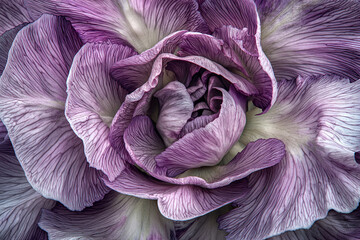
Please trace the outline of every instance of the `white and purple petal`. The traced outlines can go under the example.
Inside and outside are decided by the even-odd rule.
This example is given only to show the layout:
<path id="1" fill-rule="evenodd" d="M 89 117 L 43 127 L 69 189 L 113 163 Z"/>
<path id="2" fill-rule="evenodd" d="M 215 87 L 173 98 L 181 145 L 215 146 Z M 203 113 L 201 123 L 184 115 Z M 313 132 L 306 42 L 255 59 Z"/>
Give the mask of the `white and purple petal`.
<path id="1" fill-rule="evenodd" d="M 94 204 L 94 206 L 87 208 L 80 212 L 73 212 L 59 205 L 52 210 L 44 210 L 40 219 L 39 226 L 43 229 L 48 232 L 50 239 L 91 239 L 95 240 L 110 239 L 135 239 L 158 240 L 166 240 L 170 239 L 175 235 L 173 222 L 161 215 L 156 204 L 156 201 L 152 200 L 142 199 L 124 195 L 113 192 L 109 192 L 104 199 Z"/>
<path id="2" fill-rule="evenodd" d="M 7 65 L 0 79 L 0 116 L 7 129 L 17 157 L 31 186 L 43 196 L 60 201 L 69 208 L 79 210 L 102 198 L 108 190 L 99 177 L 100 173 L 88 166 L 83 151 L 82 141 L 75 135 L 65 117 L 64 112 L 66 96 L 66 79 L 74 56 L 81 46 L 81 41 L 69 23 L 62 18 L 45 15 L 38 20 L 22 29 L 17 35 L 10 51 Z"/>
<path id="3" fill-rule="evenodd" d="M 118 43 L 127 43 L 134 47 L 139 53 L 152 47 L 163 38 L 170 34 L 180 30 L 185 30 L 207 32 L 207 27 L 198 10 L 198 5 L 196 1 L 192 0 L 177 1 L 169 0 L 156 0 L 152 1 L 146 0 L 123 0 L 117 1 L 107 0 L 103 1 L 87 0 L 64 0 L 58 1 L 52 0 L 48 1 L 34 0 L 26 0 L 34 15 L 45 13 L 64 16 L 70 21 L 79 34 L 82 39 L 86 42 L 110 41 Z"/>
<path id="4" fill-rule="evenodd" d="M 74 59 L 67 82 L 67 90 L 68 94 L 67 99 L 65 113 L 72 128 L 75 132 L 83 141 L 85 149 L 85 154 L 90 166 L 103 171 L 108 176 L 110 180 L 114 180 L 120 173 L 124 167 L 124 161 L 110 145 L 109 137 L 110 127 L 112 120 L 122 103 L 127 93 L 117 82 L 111 79 L 109 71 L 113 63 L 121 59 L 134 55 L 134 51 L 130 48 L 125 46 L 107 43 L 97 44 L 91 43 L 83 46 Z"/>
<path id="5" fill-rule="evenodd" d="M 332 209 L 342 213 L 350 212 L 356 208 L 360 199 L 360 165 L 355 161 L 354 154 L 360 150 L 360 109 L 359 105 L 360 97 L 360 83 L 336 77 L 325 76 L 316 78 L 300 78 L 296 81 L 280 81 L 279 94 L 277 101 L 268 113 L 261 115 L 256 115 L 262 111 L 253 107 L 247 114 L 247 124 L 240 139 L 241 143 L 245 144 L 256 139 L 275 137 L 283 141 L 287 152 L 285 158 L 273 167 L 255 173 L 249 176 L 251 192 L 247 197 L 235 202 L 237 207 L 221 218 L 219 227 L 229 232 L 228 239 L 260 239 L 277 235 L 283 232 L 300 228 L 308 228 L 317 220 L 325 217 L 328 211 Z"/>
<path id="6" fill-rule="evenodd" d="M 262 31 L 261 42 L 262 46 L 274 69 L 275 75 L 278 80 L 287 79 L 293 79 L 300 75 L 329 74 L 333 74 L 348 78 L 353 81 L 359 79 L 360 75 L 360 23 L 359 19 L 360 15 L 359 9 L 360 5 L 359 1 L 348 0 L 332 1 L 319 0 L 317 1 L 307 0 L 303 1 L 289 0 L 257 0 L 257 4 L 261 21 Z"/>

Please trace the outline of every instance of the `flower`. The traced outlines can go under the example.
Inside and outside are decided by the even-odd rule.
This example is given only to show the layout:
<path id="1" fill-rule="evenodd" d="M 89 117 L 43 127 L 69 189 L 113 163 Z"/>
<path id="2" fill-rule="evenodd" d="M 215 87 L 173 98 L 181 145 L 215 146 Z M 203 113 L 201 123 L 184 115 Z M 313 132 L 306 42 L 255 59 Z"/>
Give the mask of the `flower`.
<path id="1" fill-rule="evenodd" d="M 46 233 L 53 239 L 79 238 L 102 239 L 260 239 L 272 237 L 276 239 L 307 238 L 359 238 L 359 213 L 356 209 L 360 199 L 359 132 L 360 113 L 358 103 L 360 99 L 359 66 L 359 3 L 355 1 L 252 1 L 208 0 L 204 1 L 140 0 L 99 1 L 89 0 L 61 0 L 57 1 L 21 0 L 13 2 L 7 1 L 0 7 L 1 37 L 0 119 L 5 124 L 0 126 L 0 167 L 1 238 L 11 239 L 46 238 Z"/>

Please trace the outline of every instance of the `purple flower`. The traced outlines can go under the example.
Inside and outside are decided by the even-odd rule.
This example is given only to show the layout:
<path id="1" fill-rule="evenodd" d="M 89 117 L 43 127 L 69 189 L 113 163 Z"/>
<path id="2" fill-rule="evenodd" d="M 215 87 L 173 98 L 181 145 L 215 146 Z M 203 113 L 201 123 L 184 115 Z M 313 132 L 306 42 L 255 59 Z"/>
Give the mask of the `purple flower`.
<path id="1" fill-rule="evenodd" d="M 305 1 L 155 0 L 49 0 L 19 0 L 2 2 L 0 9 L 0 199 L 0 239 L 175 239 L 360 239 L 359 223 L 360 175 L 359 157 L 360 147 L 360 81 L 360 44 L 360 4 L 356 1 Z"/>

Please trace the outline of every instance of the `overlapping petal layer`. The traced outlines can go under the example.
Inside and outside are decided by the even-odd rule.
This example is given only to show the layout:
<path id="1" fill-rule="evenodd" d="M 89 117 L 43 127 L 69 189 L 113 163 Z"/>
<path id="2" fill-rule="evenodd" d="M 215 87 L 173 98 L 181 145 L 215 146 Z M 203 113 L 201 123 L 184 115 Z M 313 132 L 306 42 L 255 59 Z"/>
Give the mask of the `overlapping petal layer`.
<path id="1" fill-rule="evenodd" d="M 319 0 L 316 1 L 310 0 L 299 1 L 295 0 L 256 0 L 261 21 L 262 30 L 261 43 L 265 53 L 270 60 L 276 76 L 278 80 L 295 78 L 299 75 L 334 74 L 354 80 L 360 79 L 360 23 L 359 19 L 360 15 L 360 5 L 359 1 L 347 0 L 331 1 Z"/>
<path id="2" fill-rule="evenodd" d="M 255 85 L 259 90 L 259 94 L 254 97 L 254 104 L 266 111 L 272 106 L 276 99 L 277 93 L 277 86 L 275 77 L 270 63 L 264 53 L 260 44 L 260 23 L 254 2 L 250 0 L 242 1 L 220 0 L 206 0 L 200 7 L 201 13 L 205 20 L 216 37 L 224 40 L 228 47 L 237 54 L 232 58 L 237 58 L 245 68 L 246 73 L 245 77 Z M 203 42 L 205 37 L 199 35 L 196 40 L 192 35 L 193 40 Z M 194 53 L 200 50 L 193 49 Z M 239 73 L 239 69 L 235 72 Z"/>
<path id="3" fill-rule="evenodd" d="M 199 186 L 187 185 L 175 185 L 160 181 L 142 172 L 137 168 L 129 165 L 115 181 L 111 182 L 106 179 L 104 179 L 107 185 L 118 192 L 142 198 L 153 199 L 157 199 L 160 212 L 166 217 L 175 220 L 188 220 L 203 215 L 232 202 L 237 198 L 241 198 L 247 194 L 248 190 L 246 180 L 234 182 L 226 186 L 213 189 L 205 189 Z"/>
<path id="4" fill-rule="evenodd" d="M 42 13 L 47 13 L 64 16 L 69 20 L 85 42 L 111 41 L 118 43 L 127 43 L 134 47 L 137 51 L 141 52 L 152 47 L 163 38 L 170 34 L 179 30 L 188 30 L 206 32 L 207 27 L 198 11 L 198 3 L 194 0 L 175 1 L 169 0 L 156 0 L 152 1 L 146 0 L 121 0 L 117 1 L 107 0 L 103 1 L 87 0 L 64 0 L 58 1 L 52 0 L 48 1 L 34 0 L 26 0 L 29 7 L 35 15 Z"/>
<path id="5" fill-rule="evenodd" d="M 124 161 L 111 146 L 109 140 L 109 130 L 112 120 L 122 103 L 127 93 L 119 84 L 110 77 L 110 68 L 114 62 L 134 54 L 133 50 L 128 47 L 114 44 L 104 43 L 102 44 L 87 44 L 79 51 L 74 59 L 67 82 L 68 92 L 66 107 L 66 116 L 76 134 L 83 140 L 85 149 L 85 154 L 90 165 L 106 173 L 110 180 L 114 180 L 120 173 L 124 167 Z"/>
<path id="6" fill-rule="evenodd" d="M 358 187 L 360 183 L 360 167 L 354 158 L 354 153 L 360 151 L 360 141 L 359 137 L 360 129 L 360 111 L 359 107 L 360 95 L 360 82 L 351 83 L 347 80 L 336 77 L 299 79 L 295 82 L 281 81 L 278 99 L 270 111 L 263 115 L 255 115 L 261 111 L 255 108 L 247 113 L 247 119 L 248 123 L 239 142 L 246 144 L 253 139 L 275 137 L 285 142 L 287 153 L 285 159 L 278 164 L 271 168 L 259 171 L 249 177 L 251 192 L 247 197 L 236 202 L 237 208 L 221 218 L 219 226 L 229 232 L 228 239 L 260 239 L 276 235 L 284 231 L 310 227 L 314 221 L 325 217 L 329 208 L 341 212 L 349 212 L 357 207 L 360 197 L 360 192 Z"/>
<path id="7" fill-rule="evenodd" d="M 24 172 L 14 154 L 12 151 L 12 147 L 10 141 L 2 142 L 0 138 L 0 220 L 0 239 L 47 239 L 46 233 L 39 228 L 37 224 L 38 220 L 40 219 L 41 209 L 50 209 L 55 205 L 55 201 L 43 198 L 40 194 L 35 191 L 27 181 Z M 4 151 L 5 146 L 8 150 Z"/>
<path id="8" fill-rule="evenodd" d="M 62 18 L 45 15 L 34 23 L 27 26 L 19 32 L 10 51 L 8 63 L 0 80 L 0 116 L 6 127 L 18 158 L 25 172 L 27 179 L 34 189 L 46 197 L 58 200 L 71 209 L 80 210 L 103 197 L 108 190 L 99 178 L 99 173 L 94 169 L 88 167 L 83 151 L 82 141 L 75 135 L 65 117 L 64 111 L 66 96 L 66 79 L 73 57 L 80 47 L 82 43 L 69 23 Z"/>
<path id="9" fill-rule="evenodd" d="M 105 239 L 133 239 L 164 240 L 171 239 L 174 235 L 174 227 L 172 221 L 167 219 L 161 215 L 154 200 L 147 200 L 119 194 L 115 192 L 109 192 L 104 199 L 94 204 L 95 205 L 80 212 L 72 212 L 61 206 L 57 206 L 51 211 L 43 211 L 39 225 L 40 227 L 48 232 L 51 239 L 96 239 L 100 240 Z"/>

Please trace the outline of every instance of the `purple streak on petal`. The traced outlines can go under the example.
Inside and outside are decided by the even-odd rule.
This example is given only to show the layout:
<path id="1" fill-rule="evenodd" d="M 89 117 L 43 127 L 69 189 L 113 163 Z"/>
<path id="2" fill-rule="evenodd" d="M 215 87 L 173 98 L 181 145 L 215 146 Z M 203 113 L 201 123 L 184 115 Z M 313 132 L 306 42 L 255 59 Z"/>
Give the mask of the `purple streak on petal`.
<path id="1" fill-rule="evenodd" d="M 41 209 L 50 209 L 55 205 L 55 201 L 48 199 L 46 199 L 36 192 L 27 181 L 23 170 L 20 164 L 14 155 L 8 155 L 1 151 L 0 154 L 0 228 L 0 239 L 43 239 L 44 233 L 37 225 L 41 213 Z"/>
<path id="2" fill-rule="evenodd" d="M 123 87 L 130 92 L 132 92 L 146 82 L 147 82 L 152 70 L 155 59 L 162 53 L 172 53 L 176 50 L 177 46 L 181 39 L 181 37 L 185 31 L 179 31 L 165 38 L 154 46 L 154 47 L 138 55 L 125 59 L 119 61 L 114 64 L 111 69 L 111 73 L 115 80 L 117 80 L 121 85 Z"/>
<path id="3" fill-rule="evenodd" d="M 236 91 L 230 91 L 230 94 L 221 88 L 220 90 L 223 96 L 223 102 L 219 113 L 219 117 L 203 128 L 198 129 L 186 135 L 166 149 L 165 151 L 155 158 L 157 165 L 165 171 L 167 176 L 175 176 L 188 169 L 205 166 L 211 166 L 217 164 L 240 136 L 245 124 L 245 105 L 246 101 L 244 97 L 239 95 Z"/>
<path id="4" fill-rule="evenodd" d="M 360 210 L 358 207 L 356 210 L 350 213 L 346 214 L 340 213 L 333 211 L 329 211 L 328 215 L 323 219 L 317 221 L 308 229 L 301 229 L 293 231 L 289 231 L 268 239 L 269 240 L 292 240 L 315 239 L 337 239 L 356 240 L 360 239 L 360 232 L 359 228 L 360 220 Z"/>
<path id="5" fill-rule="evenodd" d="M 208 28 L 197 10 L 198 6 L 196 2 L 192 0 L 179 1 L 165 0 L 157 0 L 153 1 L 141 0 L 118 1 L 108 0 L 99 1 L 93 0 L 51 0 L 47 1 L 35 0 L 27 0 L 28 6 L 35 15 L 42 13 L 64 16 L 70 21 L 84 42 L 96 42 L 109 41 L 122 44 L 128 43 L 140 52 L 150 48 L 166 36 L 180 30 L 185 30 L 207 32 Z"/>
<path id="6" fill-rule="evenodd" d="M 192 132 L 197 129 L 203 128 L 208 124 L 214 120 L 218 117 L 218 114 L 214 114 L 210 115 L 205 115 L 199 116 L 192 120 L 186 123 L 180 133 L 179 137 L 181 138 L 187 134 Z"/>
<path id="7" fill-rule="evenodd" d="M 100 240 L 103 239 L 133 239 L 168 240 L 174 233 L 174 226 L 172 221 L 167 219 L 161 215 L 156 205 L 156 201 L 137 198 L 116 193 L 111 191 L 104 199 L 94 204 L 94 206 L 87 208 L 80 212 L 76 212 L 70 211 L 62 206 L 58 205 L 52 211 L 44 210 L 40 220 L 39 226 L 48 232 L 51 239 L 67 239 L 71 238 Z"/>
<path id="8" fill-rule="evenodd" d="M 164 141 L 167 146 L 171 145 L 173 142 L 177 140 L 181 130 L 190 118 L 194 108 L 192 100 L 184 85 L 177 81 L 173 81 L 168 84 L 163 88 L 155 93 L 154 95 L 159 101 L 160 106 L 160 110 L 157 122 L 156 127 L 162 137 Z"/>
<path id="9" fill-rule="evenodd" d="M 0 117 L 7 129 L 16 154 L 24 170 L 28 180 L 34 189 L 46 197 L 58 200 L 71 209 L 80 210 L 103 197 L 108 190 L 99 177 L 99 172 L 89 167 L 83 152 L 83 146 L 81 140 L 75 135 L 65 117 L 64 110 L 66 95 L 66 79 L 74 56 L 81 46 L 81 41 L 69 23 L 62 18 L 45 15 L 34 23 L 27 26 L 19 32 L 15 39 L 9 54 L 8 63 L 1 77 L 0 86 Z"/>
<path id="10" fill-rule="evenodd" d="M 110 77 L 110 68 L 113 63 L 119 60 L 135 54 L 133 50 L 124 46 L 102 43 L 104 44 L 86 44 L 78 53 L 74 59 L 70 73 L 67 80 L 68 94 L 65 111 L 68 121 L 79 138 L 83 140 L 86 156 L 90 166 L 103 171 L 108 176 L 110 180 L 114 180 L 120 173 L 124 167 L 124 161 L 111 146 L 109 139 L 110 126 L 113 118 L 120 106 L 126 96 L 126 92 L 114 81 Z"/>
<path id="11" fill-rule="evenodd" d="M 142 198 L 153 199 L 157 199 L 160 212 L 166 217 L 175 220 L 186 220 L 203 215 L 227 204 L 233 201 L 237 197 L 241 198 L 247 194 L 247 181 L 238 181 L 224 187 L 213 189 L 204 189 L 197 186 L 185 185 L 179 186 L 159 181 L 141 172 L 137 169 L 133 167 L 128 167 L 124 171 L 115 181 L 111 182 L 106 179 L 104 179 L 107 185 L 118 192 L 131 195 Z"/>
<path id="12" fill-rule="evenodd" d="M 353 81 L 360 79 L 360 21 L 358 21 L 360 14 L 359 10 L 360 6 L 359 1 L 327 1 L 323 0 L 315 1 L 294 1 L 288 0 L 264 1 L 257 1 L 260 17 L 262 24 L 262 46 L 274 69 L 275 75 L 278 80 L 287 79 L 293 79 L 300 75 L 333 74 L 348 78 Z"/>
<path id="13" fill-rule="evenodd" d="M 24 0 L 2 0 L 0 6 L 0 36 L 2 36 L 5 32 L 25 23 L 33 22 L 36 18 L 31 17 L 28 12 L 24 3 Z"/>
<path id="14" fill-rule="evenodd" d="M 244 131 L 240 142 L 244 136 L 257 136 L 264 125 L 267 132 L 261 133 L 269 137 L 275 136 L 286 144 L 287 152 L 285 159 L 273 167 L 250 175 L 251 195 L 236 202 L 237 208 L 222 217 L 220 221 L 220 227 L 229 232 L 228 239 L 261 239 L 276 235 L 286 231 L 310 227 L 314 221 L 325 217 L 329 209 L 345 213 L 349 212 L 356 208 L 360 199 L 360 166 L 354 161 L 354 152 L 360 151 L 360 106 L 360 81 L 350 83 L 347 79 L 327 76 L 323 77 L 300 79 L 296 82 L 283 80 L 279 85 L 279 95 L 277 101 L 267 114 L 256 116 L 254 112 L 247 115 L 254 127 L 249 127 Z M 280 130 L 274 128 L 280 126 Z"/>

